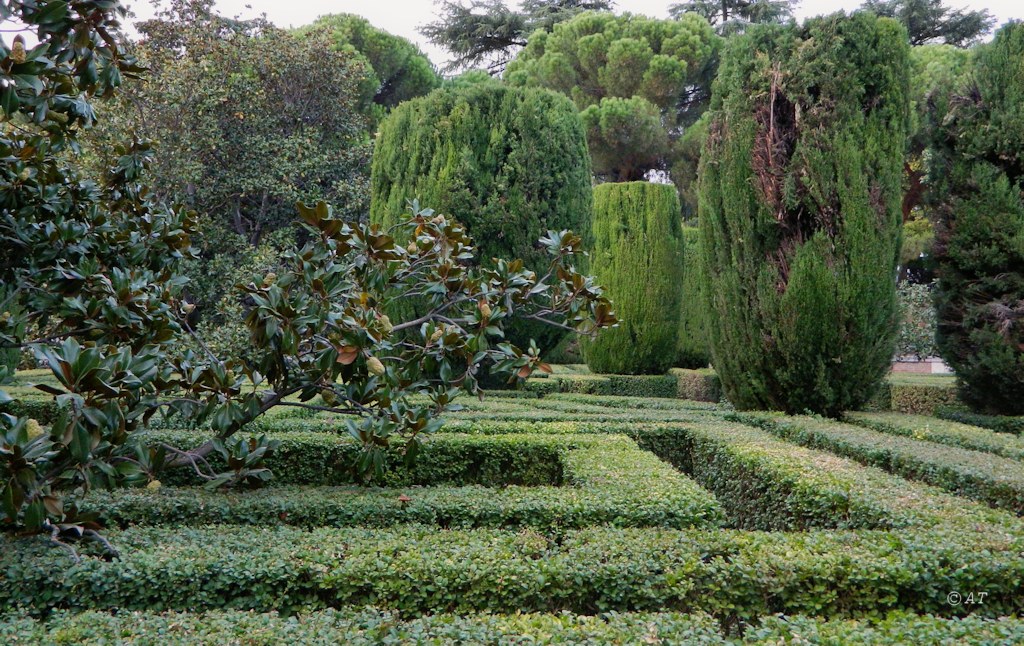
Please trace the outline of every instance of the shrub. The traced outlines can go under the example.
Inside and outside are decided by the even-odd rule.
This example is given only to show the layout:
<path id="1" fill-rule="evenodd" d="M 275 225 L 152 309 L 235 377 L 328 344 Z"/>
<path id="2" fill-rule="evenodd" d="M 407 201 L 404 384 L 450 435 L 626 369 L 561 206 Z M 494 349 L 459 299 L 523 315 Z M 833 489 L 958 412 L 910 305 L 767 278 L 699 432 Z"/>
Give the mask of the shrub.
<path id="1" fill-rule="evenodd" d="M 910 357 L 923 360 L 937 355 L 937 348 L 935 343 L 936 317 L 931 285 L 908 283 L 904 282 L 897 287 L 901 315 L 896 347 L 896 357 Z"/>
<path id="2" fill-rule="evenodd" d="M 944 407 L 956 406 L 959 402 L 956 387 L 949 383 L 920 383 L 895 381 L 888 384 L 890 398 L 889 409 L 897 412 L 929 415 L 939 408 Z"/>
<path id="3" fill-rule="evenodd" d="M 905 30 L 894 21 L 860 13 L 811 19 L 802 26 L 755 26 L 727 43 L 712 104 L 712 115 L 701 161 L 699 207 L 704 264 L 702 290 L 715 324 L 708 327 L 715 366 L 729 400 L 739 408 L 818 412 L 831 415 L 862 405 L 873 394 L 891 364 L 898 315 L 895 288 L 896 262 L 900 246 L 903 147 L 907 130 L 909 67 Z"/>
<path id="4" fill-rule="evenodd" d="M 985 415 L 966 411 L 959 408 L 952 408 L 940 406 L 932 413 L 941 418 L 990 429 L 1001 433 L 1024 434 L 1024 417 L 1000 416 Z"/>
<path id="5" fill-rule="evenodd" d="M 925 416 L 894 413 L 852 413 L 845 416 L 855 423 L 886 433 L 897 435 L 991 453 L 1018 460 L 1024 461 L 1024 440 L 1012 435 L 954 421 Z"/>
<path id="6" fill-rule="evenodd" d="M 1024 293 L 1024 200 L 1021 183 L 1024 154 L 1024 73 L 1019 62 L 1024 53 L 1024 25 L 1012 22 L 999 31 L 992 42 L 978 50 L 972 82 L 950 101 L 947 114 L 937 114 L 932 174 L 936 194 L 941 196 L 935 256 L 938 266 L 937 302 L 939 351 L 956 373 L 962 399 L 979 413 L 1024 415 Z"/>
<path id="7" fill-rule="evenodd" d="M 679 319 L 679 329 L 677 343 L 678 353 L 674 365 L 681 368 L 706 368 L 711 360 L 706 334 L 706 309 L 704 300 L 700 294 L 699 263 L 701 254 L 699 247 L 700 231 L 695 227 L 683 227 L 684 250 L 683 255 L 683 274 L 681 286 L 681 311 Z"/>
<path id="8" fill-rule="evenodd" d="M 587 364 L 593 372 L 625 374 L 662 374 L 672 365 L 678 336 L 680 308 L 680 290 L 683 274 L 683 244 L 677 194 L 673 186 L 646 182 L 599 185 L 594 191 L 593 248 L 591 267 L 597 280 L 604 286 L 620 321 L 619 326 L 601 333 L 596 339 L 584 341 L 583 348 Z"/>
<path id="9" fill-rule="evenodd" d="M 458 221 L 477 242 L 479 257 L 483 263 L 493 258 L 522 258 L 527 267 L 544 273 L 549 265 L 544 252 L 536 248 L 536 239 L 550 230 L 570 229 L 589 237 L 592 202 L 590 163 L 582 124 L 572 101 L 551 91 L 536 89 L 514 89 L 491 83 L 438 89 L 426 96 L 401 103 L 381 124 L 373 152 L 370 221 L 390 229 L 407 209 L 409 201 L 415 199 Z M 518 324 L 510 339 L 520 347 L 533 336 L 542 350 L 552 349 L 565 333 L 535 325 Z"/>
<path id="10" fill-rule="evenodd" d="M 722 398 L 722 392 L 721 383 L 716 373 L 710 369 L 685 370 L 676 368 L 671 370 L 671 374 L 677 379 L 677 396 L 683 399 L 707 402 L 719 402 Z"/>
<path id="11" fill-rule="evenodd" d="M 805 446 L 819 448 L 875 466 L 907 478 L 916 479 L 967 497 L 976 499 L 1024 515 L 1024 473 L 1018 461 L 981 452 L 953 447 L 810 417 L 778 417 L 762 414 L 739 413 L 732 415 L 734 419 L 758 425 L 784 438 Z"/>

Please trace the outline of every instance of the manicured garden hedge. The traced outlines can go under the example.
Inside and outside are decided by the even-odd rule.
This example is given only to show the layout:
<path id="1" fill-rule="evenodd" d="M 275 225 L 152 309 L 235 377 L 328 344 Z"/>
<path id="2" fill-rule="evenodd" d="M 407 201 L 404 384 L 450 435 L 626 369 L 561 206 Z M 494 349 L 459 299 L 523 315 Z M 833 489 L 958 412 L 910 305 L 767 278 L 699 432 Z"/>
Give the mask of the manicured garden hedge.
<path id="1" fill-rule="evenodd" d="M 812 417 L 784 417 L 776 415 L 753 413 L 736 413 L 729 416 L 739 421 L 758 425 L 788 440 L 807 446 L 824 449 L 889 471 L 907 478 L 920 480 L 958 494 L 1019 513 L 1024 513 L 1024 471 L 1018 461 L 986 453 L 893 435 L 851 425 Z"/>
<path id="2" fill-rule="evenodd" d="M 1024 416 L 1000 416 L 980 414 L 954 408 L 940 407 L 933 413 L 938 417 L 971 425 L 987 428 L 1001 433 L 1024 434 Z"/>
<path id="3" fill-rule="evenodd" d="M 39 614 L 52 608 L 146 610 L 274 609 L 284 613 L 330 607 L 377 605 L 410 616 L 433 612 L 499 612 L 514 608 L 523 612 L 706 611 L 728 624 L 778 613 L 847 617 L 899 609 L 950 616 L 972 612 L 995 617 L 1024 610 L 1024 598 L 1017 593 L 1024 573 L 1024 538 L 1019 532 L 942 528 L 912 532 L 818 532 L 770 533 L 704 529 L 684 530 L 594 528 L 563 533 L 557 541 L 532 531 L 440 530 L 433 526 L 403 526 L 387 529 L 333 528 L 308 531 L 291 528 L 214 526 L 199 528 L 134 528 L 107 534 L 123 555 L 113 562 L 86 557 L 77 563 L 43 539 L 0 539 L 0 609 L 24 608 Z M 988 590 L 991 594 L 983 605 L 967 609 L 947 603 L 950 590 Z"/>
<path id="4" fill-rule="evenodd" d="M 370 609 L 330 609 L 288 617 L 277 614 L 236 611 L 214 611 L 203 613 L 105 612 L 89 611 L 79 613 L 57 612 L 43 621 L 16 615 L 0 619 L 0 640 L 9 643 L 147 643 L 158 638 L 161 645 L 174 646 L 200 643 L 291 644 L 350 644 L 354 646 L 400 643 L 488 643 L 625 644 L 658 643 L 715 645 L 738 644 L 774 646 L 786 643 L 854 644 L 932 644 L 965 643 L 1008 644 L 1024 642 L 1024 621 L 1014 618 L 993 619 L 977 616 L 947 618 L 896 612 L 881 619 L 825 620 L 803 616 L 769 617 L 747 630 L 742 638 L 725 638 L 714 618 L 702 613 L 606 613 L 601 615 L 547 614 L 511 614 L 429 615 L 404 621 L 393 612 Z"/>
<path id="5" fill-rule="evenodd" d="M 406 467 L 399 447 L 392 448 L 386 455 L 385 476 L 378 484 L 389 486 L 434 485 L 555 485 L 562 481 L 562 468 L 559 456 L 564 444 L 555 438 L 528 436 L 463 437 L 456 434 L 439 434 L 428 439 L 412 467 Z M 281 484 L 341 485 L 357 482 L 353 466 L 362 447 L 351 438 L 333 433 L 294 430 L 271 433 L 281 445 L 265 463 L 275 473 L 275 481 Z M 151 444 L 162 442 L 181 449 L 197 447 L 209 438 L 208 431 L 147 431 L 146 441 Z M 189 469 L 177 469 L 163 474 L 164 484 L 193 484 L 200 481 Z M 208 458 L 215 470 L 223 467 L 223 461 L 215 455 Z M 302 420 L 290 420 L 289 426 L 301 426 Z"/>
<path id="6" fill-rule="evenodd" d="M 846 417 L 849 421 L 882 432 L 990 453 L 1017 460 L 1024 460 L 1024 439 L 1009 434 L 996 432 L 989 429 L 933 417 L 895 413 L 850 413 Z"/>
<path id="7" fill-rule="evenodd" d="M 718 376 L 713 370 L 708 368 L 696 369 L 680 369 L 676 368 L 669 371 L 677 380 L 677 397 L 688 400 L 710 402 L 718 402 L 722 400 L 722 391 L 721 382 Z"/>
<path id="8" fill-rule="evenodd" d="M 386 526 L 411 522 L 458 528 L 527 526 L 552 530 L 603 524 L 626 527 L 655 526 L 679 528 L 720 525 L 722 517 L 717 500 L 707 491 L 647 451 L 640 450 L 634 441 L 621 436 L 560 437 L 556 457 L 564 474 L 565 487 L 404 487 L 399 489 L 283 486 L 248 492 L 210 493 L 195 488 L 129 489 L 96 492 L 81 501 L 81 509 L 96 512 L 103 523 L 125 527 L 132 523 L 172 525 L 234 524 L 320 526 Z M 528 440 L 500 443 L 514 451 L 530 446 Z M 472 443 L 493 445 L 498 437 L 474 437 Z M 528 436 L 549 447 L 551 438 Z M 278 479 L 289 480 L 289 473 L 274 472 Z M 454 436 L 437 436 L 440 442 L 450 441 Z"/>

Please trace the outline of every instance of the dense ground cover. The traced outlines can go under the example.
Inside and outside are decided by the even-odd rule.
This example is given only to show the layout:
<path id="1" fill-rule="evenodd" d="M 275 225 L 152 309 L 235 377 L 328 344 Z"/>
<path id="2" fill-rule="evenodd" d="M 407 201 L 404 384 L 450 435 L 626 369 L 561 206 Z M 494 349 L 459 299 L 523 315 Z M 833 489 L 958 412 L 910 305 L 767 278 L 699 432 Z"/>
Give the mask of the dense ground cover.
<path id="1" fill-rule="evenodd" d="M 358 448 L 335 416 L 293 410 L 261 420 L 258 430 L 282 442 L 270 465 L 276 476 L 270 487 L 256 491 L 206 492 L 183 470 L 157 488 L 94 492 L 78 502 L 101 517 L 122 557 L 108 562 L 86 547 L 80 561 L 41 538 L 3 538 L 0 635 L 38 643 L 121 639 L 145 643 L 158 633 L 174 644 L 196 639 L 266 643 L 310 636 L 349 642 L 506 641 L 515 635 L 547 642 L 607 642 L 773 643 L 799 635 L 816 643 L 939 642 L 1014 642 L 1024 630 L 1014 616 L 1024 603 L 1017 592 L 1024 577 L 1024 522 L 1015 515 L 1023 471 L 1016 437 L 937 418 L 889 413 L 857 413 L 843 423 L 818 418 L 739 414 L 727 406 L 672 398 L 524 392 L 466 400 L 410 467 L 393 450 L 380 483 L 364 487 L 349 465 Z M 199 442 L 202 435 L 191 429 L 153 428 L 146 441 Z M 952 592 L 978 601 L 950 603 Z M 571 376 L 571 367 L 557 370 L 555 377 Z"/>

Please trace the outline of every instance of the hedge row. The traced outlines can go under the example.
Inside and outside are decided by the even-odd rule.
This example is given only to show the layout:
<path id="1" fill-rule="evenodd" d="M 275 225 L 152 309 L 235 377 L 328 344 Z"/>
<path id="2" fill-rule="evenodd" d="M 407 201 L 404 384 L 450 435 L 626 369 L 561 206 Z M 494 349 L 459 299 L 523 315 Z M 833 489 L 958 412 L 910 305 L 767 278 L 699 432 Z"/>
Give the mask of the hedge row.
<path id="1" fill-rule="evenodd" d="M 677 379 L 677 391 L 676 396 L 682 399 L 705 402 L 720 402 L 723 398 L 721 381 L 717 374 L 711 368 L 695 369 L 683 369 L 675 368 L 669 371 Z"/>
<path id="2" fill-rule="evenodd" d="M 734 420 L 757 425 L 782 437 L 805 446 L 824 449 L 886 470 L 904 477 L 922 481 L 961 495 L 1021 514 L 1024 510 L 1024 471 L 1019 462 L 987 453 L 943 445 L 884 433 L 852 425 L 805 416 L 789 417 L 760 413 L 736 413 L 729 416 Z"/>
<path id="3" fill-rule="evenodd" d="M 962 410 L 956 408 L 940 407 L 935 411 L 934 415 L 948 420 L 985 428 L 1001 433 L 1024 434 L 1024 416 L 1001 416 L 980 414 Z"/>
<path id="4" fill-rule="evenodd" d="M 452 433 L 436 434 L 427 439 L 413 464 L 406 467 L 401 447 L 395 446 L 385 453 L 385 476 L 375 483 L 385 486 L 444 485 L 460 486 L 467 485 L 501 486 L 506 485 L 559 485 L 562 480 L 562 468 L 559 456 L 565 443 L 557 438 L 522 435 L 470 437 Z M 281 445 L 266 462 L 279 484 L 341 485 L 359 482 L 353 467 L 362 449 L 353 439 L 333 433 L 296 430 L 271 433 Z M 209 432 L 161 430 L 145 432 L 145 441 L 151 444 L 164 443 L 180 449 L 196 448 L 209 438 Z M 178 469 L 162 474 L 164 485 L 194 485 L 201 480 L 189 469 Z M 214 469 L 223 469 L 223 460 L 214 455 L 207 457 Z"/>
<path id="5" fill-rule="evenodd" d="M 565 614 L 512 614 L 432 615 L 406 620 L 388 611 L 369 609 L 328 609 L 286 618 L 273 612 L 215 611 L 204 613 L 103 612 L 89 611 L 79 613 L 57 612 L 42 622 L 23 615 L 0 619 L 0 641 L 7 643 L 114 643 L 188 645 L 199 643 L 292 644 L 350 644 L 354 646 L 405 643 L 470 643 L 621 644 L 664 643 L 705 645 L 809 643 L 824 644 L 873 644 L 1024 643 L 1024 620 L 1012 618 L 995 619 L 973 616 L 953 619 L 897 612 L 878 620 L 824 620 L 806 617 L 771 617 L 747 631 L 742 639 L 723 638 L 713 617 L 700 613 L 607 613 L 596 616 Z"/>
<path id="6" fill-rule="evenodd" d="M 633 644 L 665 639 L 676 643 L 722 645 L 729 643 L 720 633 L 716 622 L 709 615 L 673 613 L 610 613 L 600 616 L 561 614 L 475 614 L 464 616 L 449 614 L 431 615 L 404 621 L 392 612 L 368 609 L 330 609 L 288 617 L 276 614 L 235 611 L 214 611 L 203 613 L 162 613 L 143 612 L 109 613 L 90 611 L 79 613 L 58 612 L 45 621 L 37 621 L 25 616 L 0 619 L 0 641 L 13 644 L 98 643 L 171 645 L 216 644 L 276 645 L 281 644 L 343 644 L 357 646 L 388 644 Z"/>
<path id="7" fill-rule="evenodd" d="M 865 410 L 890 411 L 914 414 L 931 415 L 941 408 L 963 408 L 958 399 L 955 384 L 948 380 L 936 378 L 910 379 L 899 377 L 890 377 L 890 380 L 882 383 L 878 391 L 865 407 Z"/>
<path id="8" fill-rule="evenodd" d="M 563 441 L 559 454 L 567 487 L 418 487 L 397 489 L 284 486 L 248 492 L 211 493 L 193 488 L 130 489 L 96 492 L 81 501 L 80 508 L 98 513 L 103 524 L 124 527 L 133 524 L 186 525 L 229 524 L 320 526 L 387 526 L 412 522 L 448 527 L 530 527 L 553 530 L 603 524 L 624 527 L 714 527 L 723 521 L 718 502 L 707 491 L 629 439 L 621 436 L 585 436 Z M 491 444 L 495 438 L 475 438 Z M 524 446 L 520 443 L 506 443 L 508 447 Z"/>
<path id="9" fill-rule="evenodd" d="M 896 533 L 847 531 L 772 533 L 700 529 L 689 530 L 593 528 L 566 532 L 555 540 L 534 531 L 440 530 L 432 526 L 402 526 L 386 529 L 340 528 L 315 529 L 214 526 L 199 528 L 135 528 L 107 533 L 123 556 L 113 561 L 87 557 L 78 562 L 43 538 L 0 538 L 0 609 L 23 608 L 37 614 L 53 609 L 191 610 L 236 609 L 289 612 L 371 604 L 411 616 L 434 612 L 558 612 L 650 611 L 707 612 L 728 625 L 777 613 L 848 617 L 900 609 L 951 616 L 972 612 L 995 617 L 1024 610 L 1019 584 L 1024 577 L 1023 534 L 949 528 Z M 988 590 L 985 604 L 968 607 L 947 602 L 949 591 Z"/>
<path id="10" fill-rule="evenodd" d="M 709 421 L 701 424 L 641 431 L 638 438 L 640 444 L 687 473 L 717 496 L 729 519 L 731 527 L 754 530 L 789 531 L 816 528 L 861 529 L 950 526 L 965 528 L 986 525 L 995 527 L 1018 526 L 1016 518 L 943 492 L 828 453 L 794 445 L 759 429 L 733 423 Z"/>
<path id="11" fill-rule="evenodd" d="M 893 413 L 851 413 L 846 416 L 849 421 L 881 432 L 991 453 L 1016 460 L 1024 460 L 1024 440 L 1016 436 L 992 431 L 988 429 L 934 417 Z"/>
<path id="12" fill-rule="evenodd" d="M 677 381 L 672 375 L 603 375 L 581 374 L 579 375 L 553 375 L 549 377 L 528 379 L 525 386 L 527 390 L 543 395 L 560 392 L 584 394 L 672 398 L 677 396 Z"/>

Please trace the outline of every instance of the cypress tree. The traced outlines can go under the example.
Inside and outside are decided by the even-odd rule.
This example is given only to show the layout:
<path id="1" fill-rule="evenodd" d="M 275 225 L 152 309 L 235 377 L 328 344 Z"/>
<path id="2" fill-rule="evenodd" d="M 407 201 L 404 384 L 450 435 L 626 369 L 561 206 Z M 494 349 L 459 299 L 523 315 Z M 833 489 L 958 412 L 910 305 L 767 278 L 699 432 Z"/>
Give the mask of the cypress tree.
<path id="1" fill-rule="evenodd" d="M 867 402 L 887 372 L 893 354 L 898 315 L 895 280 L 900 240 L 901 165 L 908 127 L 909 52 L 904 28 L 894 21 L 859 12 L 850 17 L 839 14 L 807 21 L 803 26 L 756 26 L 728 43 L 714 91 L 711 121 L 701 160 L 699 206 L 702 252 L 702 290 L 715 324 L 708 327 L 714 363 L 729 399 L 739 408 L 814 412 L 833 416 Z"/>
<path id="2" fill-rule="evenodd" d="M 674 186 L 644 182 L 601 184 L 594 189 L 593 250 L 591 257 L 591 270 L 612 301 L 620 323 L 618 327 L 602 331 L 594 340 L 582 343 L 587 365 L 595 372 L 626 374 L 662 374 L 671 366 L 674 360 L 678 333 L 683 261 L 683 243 L 677 193 Z"/>
<path id="3" fill-rule="evenodd" d="M 931 171 L 933 192 L 939 195 L 937 237 L 934 254 L 938 265 L 937 304 L 937 341 L 940 354 L 956 372 L 961 398 L 976 409 L 986 413 L 1024 415 L 1024 192 L 1024 30 L 1024 23 L 1011 23 L 999 31 L 991 43 L 980 48 L 974 64 L 974 81 L 967 87 L 954 92 L 952 98 L 934 101 L 936 122 Z"/>
<path id="4" fill-rule="evenodd" d="M 700 294 L 700 233 L 698 227 L 684 226 L 682 230 L 684 245 L 679 324 L 675 366 L 685 368 L 706 368 L 711 360 L 705 328 L 707 319 L 703 300 Z"/>
<path id="5" fill-rule="evenodd" d="M 536 248 L 536 241 L 549 230 L 570 229 L 588 239 L 592 206 L 590 159 L 578 110 L 568 98 L 548 90 L 510 88 L 496 82 L 443 87 L 425 96 L 402 103 L 382 122 L 375 145 L 371 174 L 371 221 L 386 227 L 396 224 L 412 200 L 459 220 L 476 242 L 479 258 L 521 258 L 530 268 L 543 273 L 549 260 L 544 250 Z M 534 337 L 542 350 L 553 348 L 564 334 L 549 326 L 518 322 L 511 327 L 511 341 L 521 346 Z"/>

